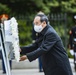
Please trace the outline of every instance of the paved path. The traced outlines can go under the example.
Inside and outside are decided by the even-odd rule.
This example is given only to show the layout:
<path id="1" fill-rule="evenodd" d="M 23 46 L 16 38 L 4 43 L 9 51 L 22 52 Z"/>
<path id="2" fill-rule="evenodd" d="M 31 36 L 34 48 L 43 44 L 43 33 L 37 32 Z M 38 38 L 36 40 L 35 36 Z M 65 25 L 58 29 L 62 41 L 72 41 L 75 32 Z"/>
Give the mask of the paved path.
<path id="1" fill-rule="evenodd" d="M 11 75 L 44 75 L 44 73 L 43 72 L 39 72 L 38 69 L 19 69 L 21 70 L 17 69 L 19 70 L 14 69 L 16 70 L 12 70 Z M 2 71 L 0 69 L 0 75 L 5 75 L 7 74 L 2 74 Z M 73 75 L 76 75 L 76 72 L 73 72 Z"/>
<path id="2" fill-rule="evenodd" d="M 43 72 L 39 72 L 39 70 L 37 69 L 14 69 L 11 71 L 11 75 L 44 75 L 44 73 Z M 74 60 L 70 59 L 70 62 L 73 73 L 73 75 L 76 75 L 76 73 L 74 69 L 74 66 L 73 61 Z M 5 75 L 7 74 L 2 74 L 2 70 L 0 70 L 0 75 Z"/>
<path id="3" fill-rule="evenodd" d="M 39 72 L 38 69 L 22 69 L 18 70 L 20 69 L 16 70 L 17 69 L 11 71 L 11 73 L 13 75 L 44 75 L 44 73 L 43 72 Z M 0 75 L 5 75 L 7 74 L 2 74 L 2 71 L 0 69 Z"/>

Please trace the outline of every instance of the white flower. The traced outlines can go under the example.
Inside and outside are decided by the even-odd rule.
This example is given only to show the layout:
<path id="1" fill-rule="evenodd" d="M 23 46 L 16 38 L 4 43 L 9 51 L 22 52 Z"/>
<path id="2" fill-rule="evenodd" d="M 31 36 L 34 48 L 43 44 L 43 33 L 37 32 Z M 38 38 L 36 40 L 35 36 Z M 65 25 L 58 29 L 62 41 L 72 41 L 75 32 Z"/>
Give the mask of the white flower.
<path id="1" fill-rule="evenodd" d="M 20 59 L 20 55 L 19 48 L 20 50 L 19 46 L 19 42 L 18 31 L 18 24 L 15 18 L 13 16 L 10 20 L 11 22 L 10 27 L 11 25 L 11 30 L 13 39 L 12 43 L 14 48 L 13 51 L 14 49 L 15 59 L 18 63 Z"/>

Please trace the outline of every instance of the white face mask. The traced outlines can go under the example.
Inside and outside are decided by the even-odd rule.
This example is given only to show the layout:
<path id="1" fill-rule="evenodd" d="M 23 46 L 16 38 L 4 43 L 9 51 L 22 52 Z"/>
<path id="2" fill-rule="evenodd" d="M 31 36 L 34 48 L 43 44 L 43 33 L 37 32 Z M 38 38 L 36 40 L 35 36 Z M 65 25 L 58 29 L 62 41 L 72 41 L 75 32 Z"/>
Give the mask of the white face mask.
<path id="1" fill-rule="evenodd" d="M 39 31 L 40 33 L 43 29 L 42 25 L 34 25 L 34 30 L 39 33 Z"/>

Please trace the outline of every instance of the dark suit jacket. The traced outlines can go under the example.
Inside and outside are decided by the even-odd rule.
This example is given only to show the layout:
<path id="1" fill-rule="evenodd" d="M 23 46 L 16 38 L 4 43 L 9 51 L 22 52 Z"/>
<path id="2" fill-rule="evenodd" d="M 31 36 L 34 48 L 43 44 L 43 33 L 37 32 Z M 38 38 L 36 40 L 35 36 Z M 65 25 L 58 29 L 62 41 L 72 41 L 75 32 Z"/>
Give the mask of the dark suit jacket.
<path id="1" fill-rule="evenodd" d="M 60 38 L 54 29 L 49 25 L 47 25 L 40 34 L 40 35 L 36 41 L 36 42 L 32 44 L 29 46 L 25 47 L 21 47 L 22 51 L 21 54 L 26 54 L 28 58 L 28 59 L 30 62 L 41 56 L 41 57 L 43 68 L 45 75 L 73 75 L 71 69 L 67 54 L 62 43 L 61 39 Z"/>

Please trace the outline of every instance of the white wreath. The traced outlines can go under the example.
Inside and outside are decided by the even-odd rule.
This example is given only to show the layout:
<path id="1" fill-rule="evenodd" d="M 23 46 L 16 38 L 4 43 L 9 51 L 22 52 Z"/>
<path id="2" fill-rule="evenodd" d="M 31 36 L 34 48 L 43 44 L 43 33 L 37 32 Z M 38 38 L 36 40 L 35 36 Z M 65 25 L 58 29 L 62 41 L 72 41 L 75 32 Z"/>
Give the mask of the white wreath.
<path id="1" fill-rule="evenodd" d="M 13 17 L 11 19 L 4 22 L 5 25 L 5 32 L 7 32 L 5 38 L 7 42 L 12 42 L 13 46 L 14 49 L 13 48 L 14 56 L 15 56 L 15 60 L 18 62 L 19 62 L 20 59 L 20 52 L 19 51 L 20 50 L 20 47 L 19 47 L 18 24 L 15 18 Z M 9 24 L 9 25 L 8 24 Z M 7 27 L 8 26 L 8 27 Z"/>

